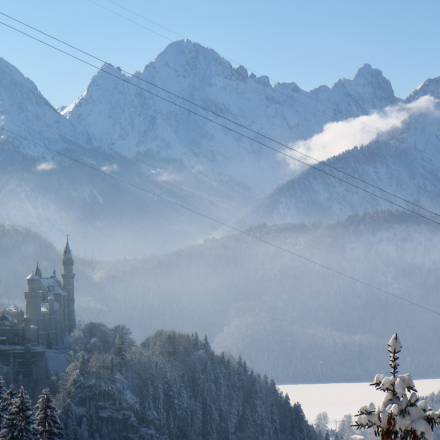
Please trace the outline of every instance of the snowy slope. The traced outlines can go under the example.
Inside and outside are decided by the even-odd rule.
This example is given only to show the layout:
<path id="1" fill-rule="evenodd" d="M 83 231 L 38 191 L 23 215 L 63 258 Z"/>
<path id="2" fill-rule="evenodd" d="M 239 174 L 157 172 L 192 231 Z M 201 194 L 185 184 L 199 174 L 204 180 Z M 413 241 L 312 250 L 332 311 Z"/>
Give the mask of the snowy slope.
<path id="1" fill-rule="evenodd" d="M 67 142 L 61 138 L 64 136 L 84 142 L 87 138 L 80 136 L 71 123 L 63 118 L 59 114 L 41 94 L 34 83 L 4 59 L 0 58 L 0 128 L 5 128 L 17 133 L 26 138 L 31 138 L 33 142 L 16 141 L 14 145 L 22 152 L 35 157 L 41 158 L 50 155 L 40 144 L 47 145 L 55 149 L 66 146 Z M 12 137 L 3 131 L 1 140 Z"/>
<path id="2" fill-rule="evenodd" d="M 78 249 L 83 253 L 103 257 L 155 253 L 187 243 L 212 230 L 213 226 L 183 211 L 178 210 L 167 202 L 148 194 L 143 194 L 106 175 L 71 161 L 70 158 L 91 164 L 94 168 L 106 170 L 111 175 L 183 203 L 210 211 L 212 203 L 182 189 L 159 185 L 156 176 L 140 164 L 114 151 L 94 145 L 86 135 L 69 120 L 61 116 L 40 93 L 34 83 L 25 77 L 14 67 L 4 60 L 0 60 L 0 206 L 0 224 L 17 225 L 31 228 L 58 244 L 62 243 L 67 232 L 76 237 Z"/>
<path id="3" fill-rule="evenodd" d="M 440 99 L 440 77 L 436 77 L 434 78 L 428 79 L 425 81 L 410 94 L 406 100 L 408 102 L 412 102 L 421 97 L 427 95 L 433 96 L 435 98 Z"/>
<path id="4" fill-rule="evenodd" d="M 437 196 L 440 190 L 440 176 L 438 172 L 440 165 L 439 137 L 440 133 L 440 107 L 437 102 L 434 111 L 413 116 L 399 128 L 383 134 L 366 146 L 350 150 L 327 160 L 325 164 L 372 183 L 423 207 L 440 211 L 440 202 Z M 324 222 L 342 219 L 352 214 L 359 214 L 386 209 L 399 209 L 381 200 L 315 170 L 309 168 L 297 177 L 280 186 L 247 216 L 244 224 L 300 222 Z M 344 179 L 361 186 L 410 209 L 415 208 L 398 199 L 356 181 L 345 175 L 338 175 Z M 338 173 L 321 165 L 321 168 L 337 175 Z M 422 89 L 418 89 L 417 97 L 421 96 Z"/>

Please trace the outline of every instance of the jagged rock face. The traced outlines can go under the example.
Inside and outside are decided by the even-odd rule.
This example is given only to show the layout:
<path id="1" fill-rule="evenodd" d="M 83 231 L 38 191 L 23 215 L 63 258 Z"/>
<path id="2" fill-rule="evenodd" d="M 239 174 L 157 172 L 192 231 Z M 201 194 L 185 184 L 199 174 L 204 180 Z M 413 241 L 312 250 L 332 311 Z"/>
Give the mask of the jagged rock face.
<path id="1" fill-rule="evenodd" d="M 1 132 L 2 148 L 3 153 L 5 144 L 12 145 L 14 150 L 31 156 L 35 158 L 46 158 L 51 155 L 41 144 L 56 149 L 68 146 L 69 141 L 62 139 L 63 135 L 76 141 L 86 141 L 75 128 L 72 123 L 61 116 L 42 95 L 34 83 L 8 62 L 0 58 L 0 128 L 5 128 L 19 134 L 30 141 L 19 139 L 12 140 L 12 136 L 6 131 Z M 11 141 L 7 144 L 5 140 Z"/>
<path id="2" fill-rule="evenodd" d="M 116 150 L 124 155 L 141 157 L 146 163 L 173 169 L 174 173 L 197 170 L 216 182 L 235 182 L 249 187 L 251 191 L 268 191 L 288 177 L 288 169 L 275 152 L 265 150 L 251 142 L 160 100 L 105 73 L 128 79 L 116 68 L 105 66 L 93 79 L 87 91 L 78 101 L 62 113 L 91 136 L 96 144 Z M 310 92 L 303 91 L 295 83 L 272 86 L 267 77 L 256 77 L 241 66 L 236 68 L 215 52 L 190 41 L 180 41 L 170 45 L 136 77 L 159 85 L 206 107 L 284 142 L 290 142 L 316 133 L 327 122 L 360 115 L 397 102 L 391 86 L 379 70 L 367 65 L 361 68 L 353 80 L 340 80 L 332 88 L 322 87 Z M 215 119 L 212 115 L 134 78 L 129 81 Z"/>
<path id="3" fill-rule="evenodd" d="M 440 76 L 435 78 L 429 79 L 424 82 L 418 87 L 408 96 L 406 100 L 410 102 L 414 101 L 422 96 L 429 95 L 437 99 L 440 99 Z"/>

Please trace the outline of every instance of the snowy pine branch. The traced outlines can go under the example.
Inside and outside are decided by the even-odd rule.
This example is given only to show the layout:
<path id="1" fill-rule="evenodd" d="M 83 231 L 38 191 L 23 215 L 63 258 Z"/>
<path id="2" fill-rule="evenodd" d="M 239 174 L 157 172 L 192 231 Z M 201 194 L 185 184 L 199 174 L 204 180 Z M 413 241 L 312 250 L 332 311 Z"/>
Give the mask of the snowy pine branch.
<path id="1" fill-rule="evenodd" d="M 387 345 L 390 358 L 389 363 L 391 369 L 389 377 L 382 374 L 376 375 L 371 385 L 380 391 L 384 392 L 385 396 L 382 402 L 377 408 L 372 404 L 362 407 L 356 415 L 354 425 L 355 429 L 373 429 L 376 436 L 384 440 L 394 440 L 398 439 L 413 440 L 432 440 L 434 427 L 440 424 L 440 412 L 433 411 L 429 406 L 426 400 L 420 399 L 410 374 L 399 374 L 399 357 L 402 347 L 398 334 L 394 334 Z"/>

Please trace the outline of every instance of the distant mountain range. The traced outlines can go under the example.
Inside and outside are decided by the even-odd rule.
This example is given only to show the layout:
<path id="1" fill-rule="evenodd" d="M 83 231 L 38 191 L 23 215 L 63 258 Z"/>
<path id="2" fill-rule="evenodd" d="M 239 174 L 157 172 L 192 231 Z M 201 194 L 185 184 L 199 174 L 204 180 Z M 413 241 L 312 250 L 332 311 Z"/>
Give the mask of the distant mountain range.
<path id="1" fill-rule="evenodd" d="M 114 76 L 126 79 L 119 69 L 106 65 L 92 80 L 85 94 L 75 103 L 64 110 L 63 114 L 96 144 L 144 162 L 146 166 L 156 167 L 162 172 L 185 177 L 185 173 L 193 174 L 197 180 L 200 174 L 213 181 L 229 185 L 247 186 L 250 191 L 269 191 L 287 176 L 285 164 L 274 152 L 269 152 L 245 139 L 241 138 L 148 94 L 144 91 L 117 80 Z M 180 41 L 170 45 L 141 72 L 136 73 L 137 80 L 131 80 L 137 85 L 168 97 L 165 93 L 148 86 L 151 82 L 192 100 L 202 106 L 276 138 L 285 143 L 313 135 L 327 123 L 365 114 L 374 109 L 380 109 L 397 101 L 389 81 L 384 78 L 381 72 L 366 65 L 361 68 L 353 80 L 340 80 L 331 88 L 324 86 L 309 92 L 303 91 L 294 83 L 271 86 L 268 78 L 249 75 L 244 67 L 235 68 L 214 51 L 189 41 Z M 172 97 L 174 101 L 207 115 L 190 104 Z"/>
<path id="2" fill-rule="evenodd" d="M 236 68 L 213 50 L 187 40 L 172 43 L 152 62 L 130 79 L 117 67 L 106 65 L 93 77 L 87 90 L 76 102 L 59 112 L 52 107 L 32 82 L 4 60 L 0 60 L 0 139 L 1 151 L 0 223 L 27 226 L 59 244 L 67 231 L 76 236 L 82 254 L 104 257 L 145 255 L 167 251 L 195 241 L 215 231 L 218 225 L 189 213 L 158 197 L 137 191 L 120 183 L 119 179 L 228 222 L 244 217 L 246 224 L 299 221 L 331 221 L 355 213 L 386 208 L 382 204 L 309 170 L 295 174 L 277 152 L 265 150 L 254 143 L 169 104 L 114 77 L 118 76 L 166 96 L 139 79 L 157 84 L 217 112 L 286 143 L 308 138 L 320 132 L 327 123 L 358 117 L 403 102 L 395 96 L 390 82 L 376 69 L 367 64 L 360 68 L 353 80 L 341 79 L 332 87 L 322 86 L 307 93 L 292 82 L 272 85 L 267 77 L 256 77 L 241 66 Z M 415 116 L 401 128 L 361 149 L 355 149 L 330 160 L 336 165 L 432 207 L 438 203 L 433 196 L 439 186 L 435 175 L 437 127 L 436 115 Z M 438 79 L 429 80 L 410 95 L 408 102 L 425 95 L 439 96 Z M 87 162 L 107 173 L 110 177 L 72 162 L 52 150 Z M 433 162 L 416 153 L 418 148 L 435 157 Z M 181 104 L 196 110 L 190 103 L 171 98 Z"/>

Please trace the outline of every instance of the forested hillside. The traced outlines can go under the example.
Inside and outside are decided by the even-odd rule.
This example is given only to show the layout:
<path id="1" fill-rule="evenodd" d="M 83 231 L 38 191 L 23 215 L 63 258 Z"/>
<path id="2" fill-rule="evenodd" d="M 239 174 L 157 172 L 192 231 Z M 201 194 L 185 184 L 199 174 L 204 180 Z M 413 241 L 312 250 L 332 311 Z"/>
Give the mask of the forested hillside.
<path id="1" fill-rule="evenodd" d="M 302 440 L 317 440 L 318 436 L 305 419 L 301 407 L 297 404 L 292 406 L 287 397 L 280 394 L 273 382 L 252 372 L 243 361 L 214 353 L 206 339 L 201 340 L 198 336 L 161 331 L 136 346 L 127 328 L 120 326 L 109 328 L 101 324 L 90 323 L 76 332 L 73 338 L 74 357 L 58 389 L 58 399 L 66 432 L 66 440 L 106 439 L 191 440 L 273 440 L 277 439 Z"/>
<path id="2" fill-rule="evenodd" d="M 209 240 L 203 243 L 160 258 L 120 262 L 106 266 L 100 274 L 100 280 L 109 298 L 119 305 L 120 315 L 126 311 L 124 291 L 137 305 L 136 310 L 126 310 L 132 318 L 134 332 L 137 336 L 140 328 L 151 333 L 157 328 L 174 328 L 187 332 L 199 331 L 208 334 L 215 349 L 243 356 L 258 372 L 267 372 L 279 383 L 354 381 L 368 380 L 381 365 L 380 348 L 384 337 L 396 330 L 408 341 L 407 367 L 420 377 L 434 377 L 439 368 L 436 353 L 422 363 L 418 360 L 430 349 L 424 333 L 437 331 L 438 320 L 435 315 L 411 306 L 404 299 L 416 301 L 435 309 L 440 307 L 438 292 L 440 258 L 438 233 L 435 225 L 430 226 L 408 215 L 388 212 L 350 218 L 343 222 L 332 224 L 260 226 L 249 231 L 258 238 L 269 241 L 327 266 L 332 267 L 403 297 L 402 301 L 346 278 L 341 277 L 292 255 L 243 236 L 232 236 Z M 411 315 L 414 325 L 409 328 L 405 317 Z M 389 309 L 395 310 L 390 318 Z"/>

